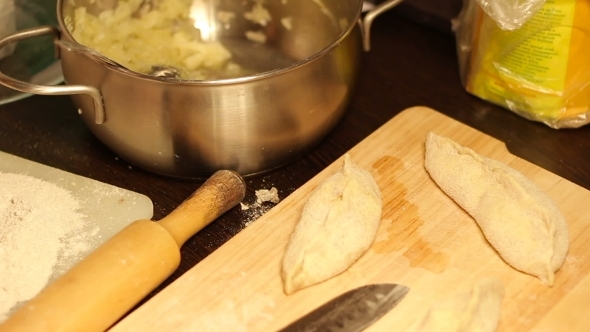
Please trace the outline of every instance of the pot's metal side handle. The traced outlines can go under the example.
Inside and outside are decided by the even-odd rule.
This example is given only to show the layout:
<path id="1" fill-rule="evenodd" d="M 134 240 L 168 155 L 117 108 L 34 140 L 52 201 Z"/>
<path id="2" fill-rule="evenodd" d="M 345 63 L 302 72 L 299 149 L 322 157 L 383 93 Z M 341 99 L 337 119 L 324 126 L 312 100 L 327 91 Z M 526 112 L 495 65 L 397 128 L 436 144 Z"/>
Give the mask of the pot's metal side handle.
<path id="1" fill-rule="evenodd" d="M 378 5 L 373 9 L 367 12 L 365 16 L 361 19 L 361 23 L 363 34 L 363 47 L 365 51 L 370 51 L 370 30 L 373 20 L 378 16 L 388 10 L 400 4 L 404 0 L 385 0 Z"/>
<path id="2" fill-rule="evenodd" d="M 93 101 L 94 107 L 95 123 L 100 124 L 104 123 L 106 119 L 102 96 L 99 90 L 91 86 L 79 85 L 52 86 L 46 85 L 39 85 L 21 81 L 8 76 L 0 71 L 0 84 L 18 91 L 34 94 L 45 95 L 60 95 L 83 94 L 89 95 Z M 25 39 L 46 35 L 53 35 L 55 40 L 59 40 L 60 32 L 58 28 L 53 26 L 41 26 L 20 31 L 0 39 L 0 49 L 12 43 Z M 56 47 L 56 57 L 59 58 L 59 48 Z"/>

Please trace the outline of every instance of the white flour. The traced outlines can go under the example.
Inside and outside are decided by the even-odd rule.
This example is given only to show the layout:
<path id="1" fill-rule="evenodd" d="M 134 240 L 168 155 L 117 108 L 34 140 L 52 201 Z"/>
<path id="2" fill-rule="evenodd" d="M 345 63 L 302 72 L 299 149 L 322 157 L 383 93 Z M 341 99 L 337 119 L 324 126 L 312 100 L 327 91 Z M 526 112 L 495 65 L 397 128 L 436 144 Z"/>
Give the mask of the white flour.
<path id="1" fill-rule="evenodd" d="M 97 229 L 88 229 L 85 215 L 79 212 L 80 205 L 77 199 L 68 191 L 52 183 L 24 175 L 0 172 L 0 322 L 4 321 L 14 309 L 39 293 L 49 281 L 63 272 L 63 263 L 90 249 L 87 239 L 96 233 Z"/>

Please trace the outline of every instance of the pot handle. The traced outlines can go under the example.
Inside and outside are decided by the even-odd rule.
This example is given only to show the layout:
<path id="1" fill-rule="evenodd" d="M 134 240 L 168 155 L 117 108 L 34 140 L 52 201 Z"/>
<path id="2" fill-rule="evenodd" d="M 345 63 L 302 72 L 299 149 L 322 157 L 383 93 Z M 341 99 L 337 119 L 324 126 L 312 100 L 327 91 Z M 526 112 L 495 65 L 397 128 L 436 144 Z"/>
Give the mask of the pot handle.
<path id="1" fill-rule="evenodd" d="M 102 96 L 99 90 L 94 87 L 83 85 L 69 85 L 61 86 L 39 85 L 21 81 L 8 76 L 0 71 L 0 84 L 18 91 L 34 94 L 45 95 L 58 95 L 85 94 L 90 96 L 93 100 L 94 108 L 95 123 L 100 124 L 104 123 L 106 119 Z M 20 31 L 4 37 L 0 39 L 0 49 L 14 42 L 25 39 L 46 35 L 53 35 L 55 41 L 60 38 L 60 31 L 57 27 L 51 26 L 41 26 Z M 56 58 L 59 58 L 59 48 L 56 47 Z"/>
<path id="2" fill-rule="evenodd" d="M 370 30 L 373 20 L 378 16 L 388 10 L 400 4 L 404 0 L 385 0 L 366 13 L 361 20 L 361 27 L 363 34 L 363 49 L 366 51 L 370 51 Z"/>

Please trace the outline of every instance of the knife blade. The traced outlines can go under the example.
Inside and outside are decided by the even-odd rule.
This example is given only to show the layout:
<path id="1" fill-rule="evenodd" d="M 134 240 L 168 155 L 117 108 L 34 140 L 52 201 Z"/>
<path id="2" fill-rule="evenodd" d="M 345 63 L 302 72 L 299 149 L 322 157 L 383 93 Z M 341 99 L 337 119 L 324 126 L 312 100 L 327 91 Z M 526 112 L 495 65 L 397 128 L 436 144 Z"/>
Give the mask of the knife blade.
<path id="1" fill-rule="evenodd" d="M 399 303 L 409 291 L 408 287 L 397 284 L 372 284 L 356 288 L 344 293 L 324 304 L 280 330 L 280 332 L 309 332 L 313 331 L 332 332 L 354 332 L 363 330 L 375 322 Z"/>

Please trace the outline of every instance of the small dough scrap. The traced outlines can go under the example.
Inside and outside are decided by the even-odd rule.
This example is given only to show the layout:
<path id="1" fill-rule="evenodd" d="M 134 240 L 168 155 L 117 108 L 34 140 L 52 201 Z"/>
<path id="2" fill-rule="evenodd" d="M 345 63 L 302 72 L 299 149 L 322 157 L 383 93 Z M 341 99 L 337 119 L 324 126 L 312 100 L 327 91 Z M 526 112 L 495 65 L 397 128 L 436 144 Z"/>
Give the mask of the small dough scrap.
<path id="1" fill-rule="evenodd" d="M 278 190 L 274 187 L 273 186 L 270 190 L 266 189 L 257 190 L 256 189 L 255 194 L 257 198 L 256 202 L 257 204 L 261 204 L 265 202 L 277 203 L 281 200 L 280 199 L 278 195 Z"/>
<path id="2" fill-rule="evenodd" d="M 569 245 L 569 237 L 565 219 L 552 199 L 543 192 L 532 182 L 519 172 L 498 161 L 483 157 L 447 138 L 429 132 L 426 139 L 425 168 L 439 187 L 461 207 L 474 218 L 487 240 L 503 259 L 507 263 L 516 269 L 539 278 L 545 285 L 552 286 L 554 282 L 554 272 L 560 268 L 566 257 Z"/>
<path id="3" fill-rule="evenodd" d="M 346 153 L 342 169 L 325 180 L 313 191 L 306 202 L 299 221 L 290 239 L 283 259 L 282 274 L 285 294 L 290 294 L 309 286 L 329 279 L 347 270 L 373 243 L 379 226 L 382 210 L 381 194 L 377 184 L 369 172 L 359 167 L 351 161 L 350 156 Z"/>
<path id="4" fill-rule="evenodd" d="M 503 284 L 500 280 L 493 278 L 487 278 L 478 282 L 467 292 L 453 294 L 442 301 L 431 306 L 424 317 L 414 325 L 410 331 L 419 332 L 491 332 L 496 331 L 500 317 L 502 301 L 505 293 Z"/>

